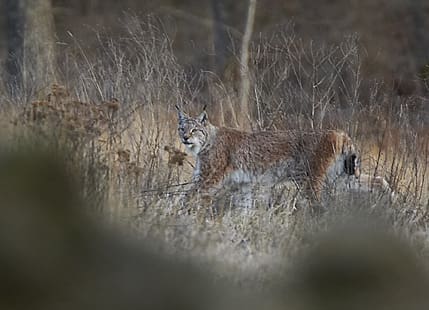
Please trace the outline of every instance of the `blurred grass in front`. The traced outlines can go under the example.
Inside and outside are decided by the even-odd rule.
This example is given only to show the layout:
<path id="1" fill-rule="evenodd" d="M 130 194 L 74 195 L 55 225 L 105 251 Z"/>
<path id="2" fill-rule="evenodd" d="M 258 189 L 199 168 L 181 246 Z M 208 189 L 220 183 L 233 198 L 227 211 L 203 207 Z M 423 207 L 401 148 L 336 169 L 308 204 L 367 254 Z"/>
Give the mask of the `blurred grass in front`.
<path id="1" fill-rule="evenodd" d="M 2 285 L 1 307 L 7 309 L 89 308 L 93 303 L 105 308 L 139 307 L 164 308 L 225 308 L 239 302 L 257 306 L 254 299 L 271 308 L 296 307 L 310 310 L 326 304 L 326 309 L 362 307 L 381 309 L 395 304 L 396 292 L 404 290 L 403 303 L 418 310 L 426 301 L 420 299 L 420 289 L 426 288 L 425 263 L 417 267 L 419 261 L 429 257 L 428 206 L 428 125 L 424 115 L 428 98 L 398 96 L 380 83 L 372 83 L 368 89 L 361 89 L 359 50 L 355 38 L 346 38 L 340 46 L 321 46 L 317 50 L 296 38 L 291 29 L 279 29 L 277 35 L 254 42 L 251 50 L 252 112 L 255 127 L 259 129 L 303 129 L 340 128 L 347 131 L 357 142 L 363 157 L 362 169 L 369 175 L 381 175 L 389 181 L 397 196 L 394 202 L 376 193 L 346 193 L 328 198 L 325 213 L 315 217 L 305 208 L 298 208 L 294 193 L 273 193 L 270 206 L 256 200 L 253 209 L 236 208 L 232 200 L 222 199 L 224 214 L 213 219 L 204 208 L 188 215 L 178 212 L 183 183 L 190 180 L 194 162 L 183 150 L 177 137 L 174 104 L 183 101 L 188 112 L 198 112 L 206 102 L 213 123 L 233 126 L 238 104 L 234 75 L 223 81 L 206 72 L 197 73 L 190 78 L 176 61 L 171 51 L 171 40 L 152 19 L 129 18 L 126 34 L 120 42 L 101 40 L 96 61 L 88 60 L 78 42 L 65 53 L 62 80 L 33 93 L 13 97 L 2 91 L 0 126 L 0 180 L 1 214 L 0 253 Z M 346 233 L 334 230 L 326 241 L 323 236 L 345 218 L 354 218 L 358 213 L 382 222 L 384 233 Z M 294 292 L 286 282 L 293 278 L 303 281 L 300 292 Z M 332 293 L 329 283 L 336 289 L 345 288 L 345 299 Z M 372 286 L 374 276 L 381 284 Z M 412 284 L 406 273 L 417 280 Z"/>

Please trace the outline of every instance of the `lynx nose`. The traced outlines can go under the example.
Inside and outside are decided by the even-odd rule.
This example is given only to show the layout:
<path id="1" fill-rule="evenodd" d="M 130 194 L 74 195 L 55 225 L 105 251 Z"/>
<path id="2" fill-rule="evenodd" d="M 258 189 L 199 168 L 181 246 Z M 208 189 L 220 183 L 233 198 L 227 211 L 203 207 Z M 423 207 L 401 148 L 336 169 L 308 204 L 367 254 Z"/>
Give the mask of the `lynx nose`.
<path id="1" fill-rule="evenodd" d="M 190 136 L 188 135 L 183 135 L 183 143 L 186 144 L 193 144 L 190 142 L 189 141 Z"/>

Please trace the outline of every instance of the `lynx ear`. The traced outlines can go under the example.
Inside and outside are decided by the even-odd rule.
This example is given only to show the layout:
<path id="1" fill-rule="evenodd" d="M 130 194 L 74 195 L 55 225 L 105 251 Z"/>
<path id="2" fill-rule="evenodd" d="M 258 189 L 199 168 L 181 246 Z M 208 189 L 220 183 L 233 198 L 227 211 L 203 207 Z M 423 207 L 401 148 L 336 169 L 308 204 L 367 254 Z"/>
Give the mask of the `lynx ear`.
<path id="1" fill-rule="evenodd" d="M 207 121 L 208 115 L 207 117 L 207 113 L 208 112 L 204 111 L 197 117 L 197 120 L 203 125 L 205 125 Z"/>
<path id="2" fill-rule="evenodd" d="M 175 107 L 178 113 L 178 117 L 180 121 L 184 119 L 185 117 L 186 119 L 186 116 L 181 110 L 177 104 L 176 103 Z"/>

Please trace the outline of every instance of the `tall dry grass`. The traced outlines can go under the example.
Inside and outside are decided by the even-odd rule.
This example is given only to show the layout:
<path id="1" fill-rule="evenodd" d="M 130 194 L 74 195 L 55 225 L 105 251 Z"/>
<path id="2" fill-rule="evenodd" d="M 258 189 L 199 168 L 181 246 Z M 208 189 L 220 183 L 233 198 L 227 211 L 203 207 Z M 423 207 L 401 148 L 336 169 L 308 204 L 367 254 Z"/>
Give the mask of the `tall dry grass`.
<path id="1" fill-rule="evenodd" d="M 398 97 L 379 81 L 362 81 L 360 73 L 360 48 L 357 38 L 349 37 L 339 46 L 322 46 L 297 38 L 290 26 L 279 29 L 269 37 L 261 37 L 254 41 L 250 51 L 249 71 L 251 79 L 250 106 L 255 128 L 276 130 L 293 128 L 317 130 L 325 128 L 341 128 L 351 135 L 360 149 L 363 161 L 362 168 L 368 175 L 381 175 L 389 181 L 397 198 L 394 202 L 377 193 L 345 193 L 330 197 L 325 203 L 326 211 L 317 217 L 301 206 L 294 191 L 274 191 L 268 200 L 254 201 L 254 208 L 245 209 L 234 206 L 234 200 L 224 196 L 217 203 L 223 206 L 223 216 L 209 217 L 206 209 L 197 206 L 195 213 L 181 213 L 182 196 L 191 177 L 194 159 L 184 153 L 176 132 L 177 122 L 173 104 L 181 104 L 190 113 L 196 113 L 207 103 L 210 117 L 215 124 L 233 124 L 231 116 L 240 114 L 236 75 L 232 74 L 222 79 L 209 72 L 202 72 L 189 76 L 175 61 L 171 39 L 164 33 L 162 22 L 152 17 L 143 21 L 131 16 L 125 25 L 123 39 L 113 42 L 107 35 L 97 34 L 100 44 L 95 57 L 91 57 L 76 37 L 74 45 L 65 48 L 60 72 L 63 79 L 59 85 L 49 86 L 37 93 L 23 94 L 15 98 L 2 97 L 2 139 L 13 141 L 16 149 L 21 143 L 44 144 L 66 156 L 66 169 L 76 173 L 81 195 L 92 202 L 92 212 L 110 220 L 137 238 L 151 238 L 159 241 L 156 245 L 169 254 L 193 257 L 218 277 L 246 287 L 260 289 L 273 282 L 278 271 L 289 268 L 298 253 L 311 245 L 311 237 L 325 231 L 340 219 L 352 217 L 357 213 L 380 219 L 394 233 L 403 236 L 417 248 L 420 256 L 428 257 L 429 233 L 427 229 L 429 194 L 428 167 L 429 151 L 426 97 Z"/>

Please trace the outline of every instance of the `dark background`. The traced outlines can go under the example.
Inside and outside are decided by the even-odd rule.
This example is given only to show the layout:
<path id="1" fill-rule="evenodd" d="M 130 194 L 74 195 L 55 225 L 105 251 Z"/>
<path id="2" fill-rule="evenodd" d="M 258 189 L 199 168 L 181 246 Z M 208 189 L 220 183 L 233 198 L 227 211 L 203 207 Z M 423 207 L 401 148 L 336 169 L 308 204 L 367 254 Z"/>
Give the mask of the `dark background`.
<path id="1" fill-rule="evenodd" d="M 340 42 L 348 35 L 358 34 L 363 60 L 363 77 L 368 78 L 379 78 L 396 88 L 399 94 L 415 94 L 427 90 L 422 80 L 428 76 L 429 48 L 429 2 L 424 0 L 290 0 L 286 1 L 274 0 L 259 0 L 257 4 L 253 37 L 268 35 L 279 25 L 292 24 L 297 35 L 305 40 L 312 40 L 329 44 Z M 38 0 L 31 3 L 42 2 L 49 3 L 53 14 L 54 30 L 57 45 L 62 45 L 72 42 L 68 30 L 86 47 L 96 46 L 97 42 L 95 32 L 101 30 L 109 33 L 113 38 L 120 36 L 127 14 L 147 15 L 152 14 L 162 19 L 173 42 L 174 52 L 181 64 L 199 69 L 213 70 L 216 62 L 214 55 L 233 53 L 237 54 L 246 19 L 248 1 L 220 0 L 159 0 L 153 1 L 125 0 L 121 1 L 105 0 L 78 0 L 74 1 L 60 0 Z M 0 29 L 0 50 L 4 60 L 7 54 L 8 42 L 6 35 L 8 10 L 7 3 L 15 0 L 1 0 L 2 9 Z M 214 40 L 217 36 L 224 51 L 214 52 Z M 50 13 L 45 10 L 46 14 L 39 14 L 40 23 L 44 22 Z M 215 23 L 226 25 L 216 32 Z M 25 0 L 16 0 L 25 4 Z"/>

